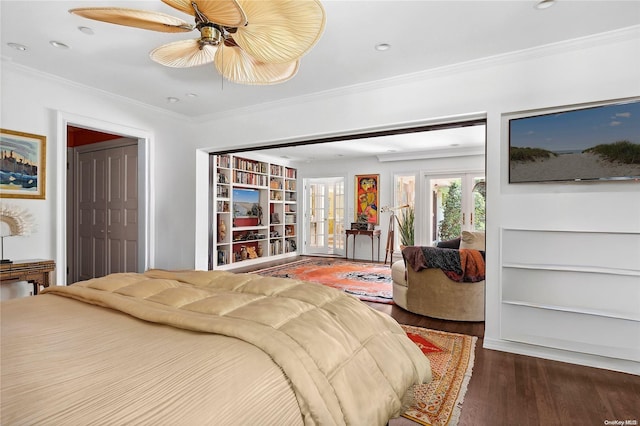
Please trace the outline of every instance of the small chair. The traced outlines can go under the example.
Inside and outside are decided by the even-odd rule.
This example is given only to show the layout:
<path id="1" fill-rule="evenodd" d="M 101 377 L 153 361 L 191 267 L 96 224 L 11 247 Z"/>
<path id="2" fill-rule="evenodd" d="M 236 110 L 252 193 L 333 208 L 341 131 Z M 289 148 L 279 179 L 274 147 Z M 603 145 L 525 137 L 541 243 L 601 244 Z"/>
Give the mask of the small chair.
<path id="1" fill-rule="evenodd" d="M 393 291 L 393 300 L 400 307 L 414 313 L 440 319 L 463 321 L 484 321 L 485 315 L 485 281 L 471 282 L 458 282 L 451 279 L 439 268 L 425 268 L 416 273 L 411 266 L 405 266 L 405 260 L 395 261 L 392 267 Z M 481 247 L 484 251 L 484 233 L 472 233 L 464 231 L 460 243 L 460 248 L 475 247 Z"/>

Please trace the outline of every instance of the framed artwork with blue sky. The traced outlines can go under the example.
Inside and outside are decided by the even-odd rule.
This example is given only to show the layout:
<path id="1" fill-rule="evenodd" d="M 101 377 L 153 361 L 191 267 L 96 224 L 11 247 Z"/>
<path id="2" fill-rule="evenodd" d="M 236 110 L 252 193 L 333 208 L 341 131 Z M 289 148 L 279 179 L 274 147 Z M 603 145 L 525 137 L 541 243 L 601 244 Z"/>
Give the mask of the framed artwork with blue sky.
<path id="1" fill-rule="evenodd" d="M 509 119 L 509 183 L 569 181 L 629 180 L 640 181 L 640 98 L 623 101 L 587 106 L 581 108 L 549 110 L 541 114 L 517 117 Z"/>

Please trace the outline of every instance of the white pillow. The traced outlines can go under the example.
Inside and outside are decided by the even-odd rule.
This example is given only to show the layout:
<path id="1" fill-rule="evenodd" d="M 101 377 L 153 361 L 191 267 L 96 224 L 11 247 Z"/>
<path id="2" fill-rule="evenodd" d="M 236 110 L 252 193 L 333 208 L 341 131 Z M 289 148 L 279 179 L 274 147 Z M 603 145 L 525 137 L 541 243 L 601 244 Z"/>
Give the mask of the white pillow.
<path id="1" fill-rule="evenodd" d="M 484 251 L 485 249 L 485 233 L 476 231 L 477 232 L 463 231 L 462 232 L 460 245 L 460 249 L 472 249 Z"/>

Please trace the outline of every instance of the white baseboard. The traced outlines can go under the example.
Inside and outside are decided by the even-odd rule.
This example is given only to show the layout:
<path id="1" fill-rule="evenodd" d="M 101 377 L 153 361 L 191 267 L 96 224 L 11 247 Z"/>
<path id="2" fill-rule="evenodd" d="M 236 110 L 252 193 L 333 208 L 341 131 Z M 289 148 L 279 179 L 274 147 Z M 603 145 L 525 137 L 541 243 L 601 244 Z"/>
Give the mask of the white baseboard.
<path id="1" fill-rule="evenodd" d="M 593 355 L 550 348 L 502 340 L 485 338 L 483 348 L 487 349 L 524 355 L 563 362 L 627 373 L 636 375 L 640 375 L 640 363 L 632 361 Z"/>

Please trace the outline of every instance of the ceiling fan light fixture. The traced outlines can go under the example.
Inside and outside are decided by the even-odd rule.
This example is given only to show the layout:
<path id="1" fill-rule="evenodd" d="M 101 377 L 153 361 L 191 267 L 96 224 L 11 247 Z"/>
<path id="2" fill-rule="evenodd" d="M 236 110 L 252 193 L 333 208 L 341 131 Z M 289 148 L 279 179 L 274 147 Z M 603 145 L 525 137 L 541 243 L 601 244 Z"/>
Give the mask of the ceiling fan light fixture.
<path id="1" fill-rule="evenodd" d="M 534 6 L 536 9 L 541 10 L 549 8 L 555 4 L 555 0 L 541 0 Z"/>
<path id="2" fill-rule="evenodd" d="M 236 0 L 218 0 L 214 1 L 206 0 L 161 0 L 166 4 L 185 13 L 193 16 L 196 10 L 205 16 L 211 21 L 223 26 L 236 27 L 245 25 L 248 21 L 244 11 Z"/>
<path id="3" fill-rule="evenodd" d="M 318 0 L 276 0 L 266 1 L 240 0 L 239 4 L 245 12 L 248 18 L 248 25 L 239 27 L 233 37 L 237 45 L 258 61 L 270 63 L 289 63 L 302 57 L 315 45 L 324 31 L 325 21 L 324 8 Z"/>
<path id="4" fill-rule="evenodd" d="M 158 63 L 168 67 L 183 68 L 203 65 L 214 61 L 216 51 L 217 47 L 207 43 L 201 43 L 201 39 L 191 39 L 171 43 L 161 46 L 153 50 L 150 54 L 151 59 Z"/>
<path id="5" fill-rule="evenodd" d="M 270 85 L 284 82 L 292 78 L 297 73 L 299 66 L 299 60 L 286 63 L 268 63 L 257 61 L 245 51 L 237 46 L 233 46 L 222 44 L 216 53 L 215 60 L 215 65 L 219 73 L 228 80 L 237 83 L 251 85 Z"/>
<path id="6" fill-rule="evenodd" d="M 193 30 L 193 26 L 180 19 L 174 17 L 163 13 L 141 10 L 125 8 L 107 7 L 99 7 L 97 8 L 78 8 L 69 10 L 70 13 L 86 18 L 108 23 L 138 28 L 155 31 L 172 33 L 177 32 L 188 32 Z"/>
<path id="7" fill-rule="evenodd" d="M 295 76 L 299 67 L 299 59 L 316 44 L 324 30 L 326 20 L 323 6 L 319 0 L 272 0 L 266 1 L 240 0 L 161 0 L 166 4 L 195 18 L 195 25 L 191 25 L 177 18 L 159 12 L 114 7 L 80 8 L 68 10 L 72 14 L 99 21 L 143 29 L 164 32 L 187 32 L 197 28 L 200 32 L 199 38 L 166 44 L 151 51 L 150 56 L 153 61 L 169 67 L 191 67 L 213 62 L 222 76 L 231 81 L 242 84 L 257 85 L 282 83 Z"/>

